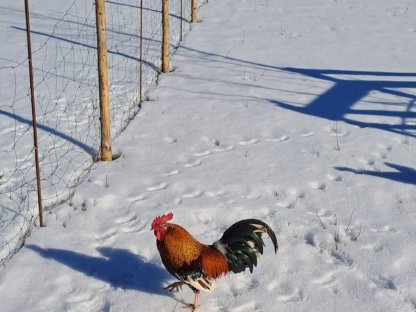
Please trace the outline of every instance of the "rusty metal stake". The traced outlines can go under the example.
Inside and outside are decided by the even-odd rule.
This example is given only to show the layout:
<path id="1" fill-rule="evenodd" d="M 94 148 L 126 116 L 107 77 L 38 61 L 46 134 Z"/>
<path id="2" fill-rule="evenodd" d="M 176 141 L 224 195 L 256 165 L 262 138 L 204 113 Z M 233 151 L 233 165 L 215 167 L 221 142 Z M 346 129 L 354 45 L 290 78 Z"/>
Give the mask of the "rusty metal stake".
<path id="1" fill-rule="evenodd" d="M 179 41 L 181 42 L 183 39 L 183 0 L 180 0 L 180 37 Z"/>
<path id="2" fill-rule="evenodd" d="M 36 109 L 35 102 L 33 72 L 32 58 L 31 35 L 30 27 L 29 4 L 29 0 L 25 0 L 26 31 L 27 35 L 28 64 L 29 66 L 30 92 L 31 103 L 32 117 L 33 137 L 34 143 L 35 165 L 36 171 L 37 193 L 38 204 L 39 216 L 39 221 L 40 227 L 44 227 L 43 215 L 42 198 L 39 161 L 38 148 L 37 126 L 36 117 Z"/>
<path id="3" fill-rule="evenodd" d="M 140 96 L 139 100 L 140 104 L 139 105 L 140 107 L 143 101 L 143 0 L 140 0 L 140 67 L 139 72 L 140 70 L 139 84 L 140 82 L 139 89 Z"/>

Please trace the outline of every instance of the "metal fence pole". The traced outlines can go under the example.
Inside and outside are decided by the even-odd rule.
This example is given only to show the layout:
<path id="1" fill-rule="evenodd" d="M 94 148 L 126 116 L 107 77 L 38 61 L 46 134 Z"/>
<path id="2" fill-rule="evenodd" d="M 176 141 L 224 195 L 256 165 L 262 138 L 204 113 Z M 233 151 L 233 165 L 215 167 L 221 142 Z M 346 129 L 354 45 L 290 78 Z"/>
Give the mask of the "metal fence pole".
<path id="1" fill-rule="evenodd" d="M 139 96 L 140 107 L 143 100 L 143 0 L 140 0 L 140 53 L 139 78 L 139 89 L 140 97 Z"/>
<path id="2" fill-rule="evenodd" d="M 180 0 L 180 36 L 179 41 L 182 41 L 183 39 L 183 0 Z"/>
<path id="3" fill-rule="evenodd" d="M 30 88 L 30 94 L 32 115 L 32 119 L 33 137 L 34 143 L 35 165 L 36 172 L 37 194 L 38 205 L 39 217 L 39 223 L 40 227 L 44 227 L 43 215 L 42 198 L 39 161 L 38 144 L 37 130 L 36 113 L 35 98 L 34 91 L 35 86 L 34 85 L 33 72 L 32 55 L 31 38 L 30 21 L 29 4 L 29 0 L 25 0 L 25 11 L 26 23 L 27 43 L 29 72 Z"/>

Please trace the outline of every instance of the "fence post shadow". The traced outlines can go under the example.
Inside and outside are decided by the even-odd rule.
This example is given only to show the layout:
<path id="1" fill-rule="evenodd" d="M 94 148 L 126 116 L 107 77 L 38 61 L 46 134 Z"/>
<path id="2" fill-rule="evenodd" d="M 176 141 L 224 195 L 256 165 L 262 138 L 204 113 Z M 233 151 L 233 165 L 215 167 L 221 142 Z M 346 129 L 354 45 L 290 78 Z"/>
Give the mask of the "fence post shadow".
<path id="1" fill-rule="evenodd" d="M 348 172 L 361 175 L 366 175 L 391 180 L 397 182 L 413 185 L 416 185 L 416 169 L 408 167 L 387 162 L 383 163 L 388 167 L 393 169 L 393 171 L 375 171 L 355 169 L 345 167 L 337 166 L 333 168 L 339 171 Z"/>

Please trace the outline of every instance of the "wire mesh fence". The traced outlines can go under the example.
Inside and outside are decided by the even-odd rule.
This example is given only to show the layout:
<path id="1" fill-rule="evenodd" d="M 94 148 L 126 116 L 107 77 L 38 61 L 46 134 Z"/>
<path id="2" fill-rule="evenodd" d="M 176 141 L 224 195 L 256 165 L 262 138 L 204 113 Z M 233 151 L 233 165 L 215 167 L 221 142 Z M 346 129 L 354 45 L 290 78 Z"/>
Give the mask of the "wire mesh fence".
<path id="1" fill-rule="evenodd" d="M 100 133 L 95 6 L 94 1 L 72 0 L 49 16 L 35 9 L 31 14 L 31 34 L 33 45 L 32 61 L 34 70 L 35 94 L 43 203 L 45 210 L 49 210 L 71 197 L 76 187 L 94 167 L 100 143 Z M 27 64 L 27 58 L 17 47 L 14 55 L 8 51 L 0 54 L 0 161 L 0 265 L 4 264 L 21 246 L 36 220 L 35 167 L 33 148 L 33 134 L 30 110 L 30 94 Z M 162 24 L 160 0 L 144 0 L 142 9 L 139 0 L 107 0 L 106 4 L 108 56 L 108 70 L 110 83 L 111 125 L 112 136 L 117 137 L 140 109 L 140 99 L 145 97 L 149 87 L 160 72 Z M 189 20 L 191 12 L 191 0 L 170 0 L 169 12 L 170 18 L 170 46 L 177 46 L 183 35 L 189 28 Z M 26 30 L 23 24 L 10 19 L 9 29 L 13 36 L 24 38 Z M 17 18 L 24 18 L 23 2 L 21 8 L 12 9 L 0 8 L 4 14 L 11 13 Z M 25 46 L 25 41 L 18 46 Z"/>

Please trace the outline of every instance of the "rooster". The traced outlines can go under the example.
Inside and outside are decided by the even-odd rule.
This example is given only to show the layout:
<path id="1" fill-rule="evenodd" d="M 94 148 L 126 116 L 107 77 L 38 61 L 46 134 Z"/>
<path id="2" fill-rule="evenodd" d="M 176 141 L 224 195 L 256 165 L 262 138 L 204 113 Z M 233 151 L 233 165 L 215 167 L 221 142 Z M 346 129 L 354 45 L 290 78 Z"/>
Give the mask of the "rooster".
<path id="1" fill-rule="evenodd" d="M 172 291 L 181 289 L 183 285 L 189 286 L 195 294 L 194 303 L 188 306 L 194 312 L 200 305 L 200 292 L 212 292 L 216 286 L 215 280 L 231 271 L 235 273 L 244 272 L 248 267 L 251 273 L 257 264 L 257 259 L 263 252 L 264 243 L 261 237 L 264 232 L 268 234 L 273 243 L 275 254 L 278 248 L 276 236 L 272 229 L 265 223 L 256 219 L 248 219 L 239 221 L 226 230 L 221 238 L 211 245 L 202 244 L 193 237 L 189 232 L 179 225 L 167 222 L 173 219 L 173 213 L 156 217 L 151 224 L 151 230 L 153 230 L 157 240 L 157 247 L 162 261 L 168 272 L 179 280 L 164 288 L 165 290 Z"/>

